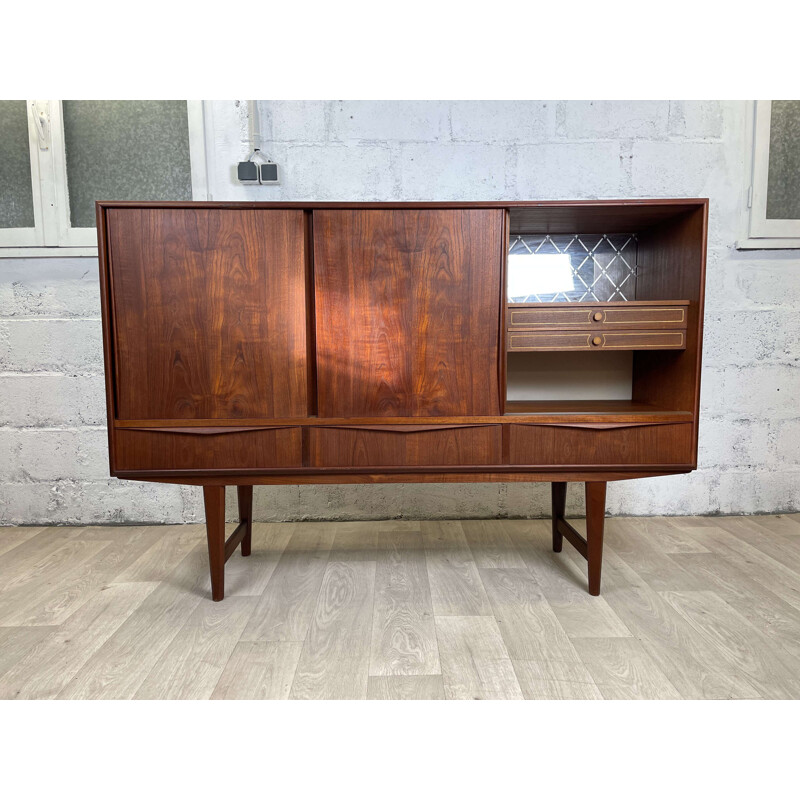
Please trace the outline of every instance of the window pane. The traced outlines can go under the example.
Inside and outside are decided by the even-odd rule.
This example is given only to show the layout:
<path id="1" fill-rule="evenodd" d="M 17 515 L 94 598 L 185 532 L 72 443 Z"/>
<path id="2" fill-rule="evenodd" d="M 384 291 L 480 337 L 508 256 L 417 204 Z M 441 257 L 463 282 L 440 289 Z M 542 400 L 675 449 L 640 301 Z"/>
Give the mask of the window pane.
<path id="1" fill-rule="evenodd" d="M 35 226 L 33 204 L 27 112 L 27 101 L 0 101 L 0 228 L 31 228 Z"/>
<path id="2" fill-rule="evenodd" d="M 95 226 L 95 200 L 191 200 L 191 179 L 186 101 L 63 101 L 63 114 L 71 226 L 84 228 Z"/>
<path id="3" fill-rule="evenodd" d="M 770 138 L 766 218 L 771 219 L 800 219 L 800 101 L 772 101 L 771 109 Z"/>

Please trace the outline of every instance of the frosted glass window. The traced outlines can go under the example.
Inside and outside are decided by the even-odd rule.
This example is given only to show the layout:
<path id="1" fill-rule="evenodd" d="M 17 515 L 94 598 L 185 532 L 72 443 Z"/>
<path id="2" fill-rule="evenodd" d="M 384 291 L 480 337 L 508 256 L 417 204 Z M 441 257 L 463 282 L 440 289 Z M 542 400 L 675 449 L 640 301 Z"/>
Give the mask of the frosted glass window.
<path id="1" fill-rule="evenodd" d="M 772 101 L 770 127 L 770 142 L 767 193 L 767 219 L 800 219 L 800 101 Z"/>
<path id="2" fill-rule="evenodd" d="M 136 200 L 141 201 L 176 200 L 192 200 L 187 109 L 186 101 L 63 101 L 63 115 L 71 227 L 86 228 L 95 226 L 95 200 Z"/>
<path id="3" fill-rule="evenodd" d="M 33 228 L 35 225 L 33 201 L 27 114 L 27 102 L 24 100 L 0 101 L 0 228 Z"/>

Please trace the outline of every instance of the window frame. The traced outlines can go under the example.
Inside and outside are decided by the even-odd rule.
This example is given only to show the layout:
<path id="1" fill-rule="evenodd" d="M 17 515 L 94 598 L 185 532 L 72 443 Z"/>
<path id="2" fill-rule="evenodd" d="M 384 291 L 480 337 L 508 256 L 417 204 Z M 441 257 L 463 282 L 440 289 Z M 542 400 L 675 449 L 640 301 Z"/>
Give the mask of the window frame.
<path id="1" fill-rule="evenodd" d="M 752 101 L 748 104 L 747 123 L 747 140 L 750 158 L 749 168 L 746 172 L 745 199 L 742 224 L 744 235 L 736 244 L 738 249 L 789 249 L 800 248 L 800 219 L 768 219 L 766 215 L 769 165 L 771 113 L 772 101 Z"/>
<path id="2" fill-rule="evenodd" d="M 97 256 L 97 228 L 76 228 L 71 226 L 63 118 L 62 101 L 48 100 L 27 100 L 31 174 L 34 214 L 34 228 L 0 228 L 0 258 L 39 257 Z M 193 200 L 209 200 L 204 100 L 187 100 L 187 115 Z"/>

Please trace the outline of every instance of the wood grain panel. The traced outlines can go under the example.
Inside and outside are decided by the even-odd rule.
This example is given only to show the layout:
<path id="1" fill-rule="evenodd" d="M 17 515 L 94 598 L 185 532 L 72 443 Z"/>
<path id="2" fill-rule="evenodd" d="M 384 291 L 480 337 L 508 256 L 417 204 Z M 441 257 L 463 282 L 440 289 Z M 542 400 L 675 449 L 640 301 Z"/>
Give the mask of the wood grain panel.
<path id="1" fill-rule="evenodd" d="M 227 665 L 214 690 L 211 699 L 226 700 L 284 700 L 288 699 L 295 673 L 302 649 L 302 642 L 240 642 L 235 648 Z"/>
<path id="2" fill-rule="evenodd" d="M 269 417 L 307 414 L 305 256 L 303 211 L 286 210 L 126 208 L 107 210 L 116 370 L 117 413 L 120 418 L 163 418 L 167 419 Z"/>
<path id="3" fill-rule="evenodd" d="M 491 615 L 492 609 L 460 523 L 456 521 L 421 522 L 433 609 L 437 616 L 455 615 L 472 616 Z"/>
<path id="4" fill-rule="evenodd" d="M 202 700 L 210 698 L 258 601 L 252 597 L 232 597 L 222 604 L 202 603 L 191 613 L 135 694 L 135 699 L 163 700 Z"/>
<path id="5" fill-rule="evenodd" d="M 603 700 L 602 695 L 583 664 L 571 661 L 533 661 L 513 660 L 514 670 L 526 700 Z"/>
<path id="6" fill-rule="evenodd" d="M 686 327 L 688 303 L 654 303 L 646 304 L 633 301 L 629 302 L 512 304 L 508 306 L 508 330 L 565 329 L 599 329 L 620 328 L 629 329 L 634 326 L 638 329 L 680 329 Z"/>
<path id="7" fill-rule="evenodd" d="M 633 397 L 636 401 L 665 403 L 671 408 L 693 411 L 696 419 L 699 414 L 699 401 L 707 239 L 708 207 L 707 203 L 693 211 L 667 221 L 649 230 L 639 238 L 638 255 L 637 296 L 643 300 L 682 297 L 690 302 L 687 317 L 687 338 L 685 352 L 672 354 L 640 353 L 634 357 Z"/>
<path id="8" fill-rule="evenodd" d="M 431 675 L 440 672 L 435 626 L 424 548 L 421 535 L 417 532 L 388 530 L 381 533 L 377 561 L 370 667 L 370 676 L 415 675 Z"/>
<path id="9" fill-rule="evenodd" d="M 242 641 L 301 642 L 305 640 L 312 618 L 335 535 L 335 529 L 313 524 L 297 525 L 242 636 Z"/>
<path id="10" fill-rule="evenodd" d="M 512 464 L 570 465 L 639 464 L 651 464 L 655 461 L 664 464 L 677 464 L 690 462 L 692 451 L 692 425 L 688 423 L 679 423 L 603 429 L 590 429 L 578 427 L 538 425 L 511 425 L 510 458 Z"/>
<path id="11" fill-rule="evenodd" d="M 315 467 L 410 466 L 467 465 L 500 464 L 502 459 L 502 438 L 500 425 L 477 425 L 473 426 L 444 426 L 440 428 L 425 426 L 420 430 L 407 426 L 369 428 L 323 427 L 308 428 L 310 445 L 310 464 Z"/>
<path id="12" fill-rule="evenodd" d="M 577 231 L 584 233 L 607 233 L 611 231 L 639 232 L 704 206 L 709 201 L 698 199 L 642 199 L 636 200 L 539 201 L 530 201 L 510 203 L 511 228 L 512 234 L 559 233 L 573 234 Z"/>
<path id="13" fill-rule="evenodd" d="M 387 676 L 375 676 L 369 677 L 367 699 L 374 700 L 444 700 L 445 698 L 442 676 L 438 675 L 423 675 L 405 676 L 401 675 Z"/>
<path id="14" fill-rule="evenodd" d="M 650 657 L 640 642 L 633 638 L 615 638 L 594 637 L 575 640 L 574 645 L 597 686 L 605 699 L 620 700 L 636 700 L 681 699 L 681 695 Z"/>
<path id="15" fill-rule="evenodd" d="M 116 468 L 122 470 L 218 469 L 286 467 L 302 467 L 301 427 L 286 427 L 199 435 L 184 432 L 146 431 L 123 429 L 117 430 L 115 461 Z"/>
<path id="16" fill-rule="evenodd" d="M 319 414 L 326 417 L 487 415 L 500 413 L 499 370 L 500 321 L 502 314 L 503 213 L 499 210 L 402 210 L 319 211 L 314 213 L 314 262 L 316 289 L 316 326 Z"/>
<path id="17" fill-rule="evenodd" d="M 601 331 L 560 331 L 509 333 L 508 340 L 508 352 L 545 351 L 606 350 L 680 350 L 686 347 L 686 332 L 677 330 L 668 332 L 642 331 L 609 332 Z"/>
<path id="18" fill-rule="evenodd" d="M 489 700 L 510 699 L 520 700 L 524 698 L 496 620 L 490 616 L 443 616 L 436 619 L 445 694 L 447 699 L 485 699 Z"/>
<path id="19" fill-rule="evenodd" d="M 294 699 L 366 699 L 369 675 L 370 648 L 375 577 L 375 562 L 338 562 L 328 562 L 317 603 L 298 663 L 290 697 Z"/>

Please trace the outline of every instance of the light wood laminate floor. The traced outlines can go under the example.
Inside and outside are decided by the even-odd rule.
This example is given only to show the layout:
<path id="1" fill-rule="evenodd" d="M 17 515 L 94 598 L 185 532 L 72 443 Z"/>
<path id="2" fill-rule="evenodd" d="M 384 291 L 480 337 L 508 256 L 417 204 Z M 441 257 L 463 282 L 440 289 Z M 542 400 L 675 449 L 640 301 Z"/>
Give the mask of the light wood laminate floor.
<path id="1" fill-rule="evenodd" d="M 293 699 L 319 698 L 422 699 L 800 699 L 800 515 L 702 518 L 620 518 L 607 520 L 602 597 L 586 594 L 585 563 L 566 542 L 562 554 L 552 553 L 548 520 L 255 524 L 251 558 L 235 554 L 227 564 L 225 601 L 211 603 L 204 526 L 0 528 L 0 698 Z"/>

